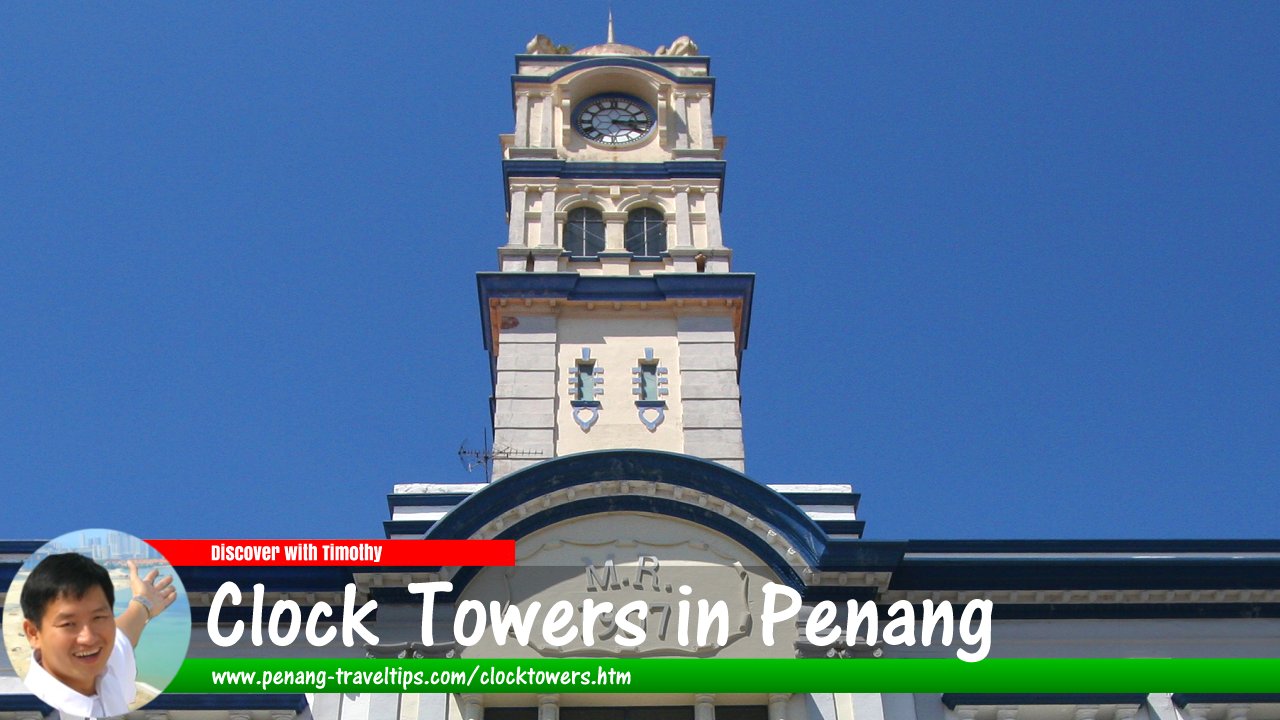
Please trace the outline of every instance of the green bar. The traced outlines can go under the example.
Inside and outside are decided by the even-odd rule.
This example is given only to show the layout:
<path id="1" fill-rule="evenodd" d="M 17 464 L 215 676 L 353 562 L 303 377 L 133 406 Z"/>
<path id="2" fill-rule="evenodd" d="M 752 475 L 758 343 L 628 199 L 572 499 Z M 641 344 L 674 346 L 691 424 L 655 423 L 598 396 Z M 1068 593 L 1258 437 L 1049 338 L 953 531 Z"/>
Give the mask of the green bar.
<path id="1" fill-rule="evenodd" d="M 771 692 L 1026 693 L 1274 693 L 1280 686 L 1280 659 L 987 659 L 973 664 L 953 659 L 660 659 L 392 660 L 362 659 L 187 659 L 165 693 L 444 692 L 499 693 L 544 692 L 652 693 L 665 692 L 747 693 Z"/>

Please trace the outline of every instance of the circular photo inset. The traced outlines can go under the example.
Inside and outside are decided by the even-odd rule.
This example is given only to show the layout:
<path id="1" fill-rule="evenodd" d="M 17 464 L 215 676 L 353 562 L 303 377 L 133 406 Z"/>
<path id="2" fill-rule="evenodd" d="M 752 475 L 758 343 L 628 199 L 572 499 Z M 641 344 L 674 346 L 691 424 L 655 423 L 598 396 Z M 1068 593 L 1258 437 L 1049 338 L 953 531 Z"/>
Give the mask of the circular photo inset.
<path id="1" fill-rule="evenodd" d="M 3 638 L 9 659 L 28 691 L 55 709 L 84 718 L 115 717 L 142 707 L 164 691 L 186 657 L 192 625 L 189 601 L 174 568 L 148 544 L 129 534 L 107 529 L 88 529 L 61 535 L 38 549 L 18 570 L 4 599 Z"/>

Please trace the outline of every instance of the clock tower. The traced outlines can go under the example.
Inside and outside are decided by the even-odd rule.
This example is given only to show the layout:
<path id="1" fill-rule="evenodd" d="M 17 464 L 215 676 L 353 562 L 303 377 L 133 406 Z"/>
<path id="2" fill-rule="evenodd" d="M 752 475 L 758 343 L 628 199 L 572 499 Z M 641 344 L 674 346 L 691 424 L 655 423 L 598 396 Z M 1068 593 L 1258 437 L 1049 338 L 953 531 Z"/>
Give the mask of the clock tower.
<path id="1" fill-rule="evenodd" d="M 714 81 L 709 62 L 687 36 L 652 52 L 613 41 L 611 26 L 607 42 L 573 52 L 538 35 L 518 57 L 511 85 L 515 132 L 500 136 L 509 233 L 498 253 L 499 271 L 478 274 L 485 345 L 491 359 L 495 480 L 530 464 L 565 455 L 605 449 L 649 449 L 693 455 L 742 471 L 744 463 L 739 387 L 740 361 L 747 342 L 754 275 L 731 272 L 731 252 L 724 242 L 720 219 L 724 175 L 724 139 L 713 134 Z"/>

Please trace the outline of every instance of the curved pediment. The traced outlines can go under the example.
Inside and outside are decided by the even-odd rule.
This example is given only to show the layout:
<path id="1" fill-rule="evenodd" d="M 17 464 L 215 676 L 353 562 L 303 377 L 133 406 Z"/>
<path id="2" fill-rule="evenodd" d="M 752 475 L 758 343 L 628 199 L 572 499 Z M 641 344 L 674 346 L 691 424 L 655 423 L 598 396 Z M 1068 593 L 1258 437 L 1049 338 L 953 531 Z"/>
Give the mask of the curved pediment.
<path id="1" fill-rule="evenodd" d="M 826 534 L 797 506 L 773 490 L 727 467 L 691 456 L 649 450 L 608 450 L 564 456 L 522 469 L 479 490 L 434 525 L 426 535 L 427 539 L 513 539 L 518 541 L 542 529 L 577 518 L 611 513 L 622 523 L 628 515 L 662 516 L 701 526 L 733 540 L 751 552 L 782 581 L 799 589 L 817 566 L 827 543 Z"/>
<path id="2" fill-rule="evenodd" d="M 483 567 L 457 596 L 455 613 L 464 616 L 460 627 L 475 629 L 463 643 L 462 653 L 478 657 L 788 657 L 794 653 L 795 625 L 788 622 L 765 642 L 761 624 L 766 586 L 780 579 L 755 553 L 723 534 L 696 522 L 641 512 L 612 511 L 567 519 L 532 532 L 518 540 L 515 567 Z M 532 631 L 494 631 L 495 617 L 515 614 L 525 619 Z M 572 608 L 567 621 L 555 634 L 545 630 L 557 604 Z M 483 615 L 486 631 L 476 624 Z"/>

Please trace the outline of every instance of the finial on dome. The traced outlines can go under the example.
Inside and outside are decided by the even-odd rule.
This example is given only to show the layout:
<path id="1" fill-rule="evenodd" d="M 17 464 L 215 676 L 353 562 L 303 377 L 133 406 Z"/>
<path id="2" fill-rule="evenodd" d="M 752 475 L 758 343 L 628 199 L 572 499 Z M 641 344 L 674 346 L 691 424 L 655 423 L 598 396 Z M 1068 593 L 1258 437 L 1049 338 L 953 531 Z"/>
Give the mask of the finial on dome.
<path id="1" fill-rule="evenodd" d="M 611 5 L 608 11 L 606 42 L 587 47 L 572 53 L 573 55 L 584 56 L 647 56 L 652 54 L 644 50 L 633 46 L 617 43 L 615 37 L 612 8 Z"/>

